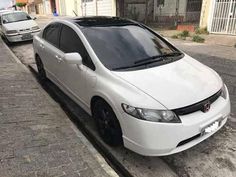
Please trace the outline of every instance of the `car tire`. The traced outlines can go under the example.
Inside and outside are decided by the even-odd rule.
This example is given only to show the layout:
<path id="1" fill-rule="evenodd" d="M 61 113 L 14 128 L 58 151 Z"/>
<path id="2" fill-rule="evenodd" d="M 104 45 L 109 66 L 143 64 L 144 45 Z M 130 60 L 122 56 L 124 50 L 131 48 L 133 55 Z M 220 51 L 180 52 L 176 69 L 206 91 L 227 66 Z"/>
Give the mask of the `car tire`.
<path id="1" fill-rule="evenodd" d="M 41 58 L 37 55 L 35 58 L 36 63 L 38 71 L 38 75 L 39 79 L 42 83 L 46 81 L 47 78 L 43 63 L 42 64 Z"/>
<path id="2" fill-rule="evenodd" d="M 93 108 L 93 116 L 95 120 L 98 131 L 101 137 L 105 143 L 111 146 L 117 146 L 122 145 L 123 142 L 122 137 L 122 133 L 120 125 L 118 121 L 114 112 L 108 103 L 107 103 L 101 99 L 100 99 L 96 101 Z"/>

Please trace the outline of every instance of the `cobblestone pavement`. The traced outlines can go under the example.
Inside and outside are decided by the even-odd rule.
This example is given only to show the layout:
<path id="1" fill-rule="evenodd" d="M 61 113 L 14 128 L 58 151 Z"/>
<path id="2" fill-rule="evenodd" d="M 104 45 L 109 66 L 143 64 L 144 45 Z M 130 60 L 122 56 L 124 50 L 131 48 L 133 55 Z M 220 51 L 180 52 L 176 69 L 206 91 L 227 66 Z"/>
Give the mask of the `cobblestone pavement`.
<path id="1" fill-rule="evenodd" d="M 118 176 L 97 152 L 90 143 L 86 142 L 84 137 L 70 121 L 66 114 L 61 109 L 59 105 L 51 99 L 49 95 L 43 90 L 26 67 L 20 63 L 16 63 L 0 39 L 0 177 L 73 177 L 77 176 L 88 177 L 99 177 Z"/>

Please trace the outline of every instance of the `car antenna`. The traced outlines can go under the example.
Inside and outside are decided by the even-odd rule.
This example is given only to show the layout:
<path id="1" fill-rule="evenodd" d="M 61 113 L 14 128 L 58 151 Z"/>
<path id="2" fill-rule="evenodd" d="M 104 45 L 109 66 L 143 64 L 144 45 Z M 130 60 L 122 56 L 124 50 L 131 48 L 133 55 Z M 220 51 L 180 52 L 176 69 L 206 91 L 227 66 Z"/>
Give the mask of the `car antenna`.
<path id="1" fill-rule="evenodd" d="M 74 16 L 78 16 L 78 15 L 73 9 L 73 13 L 76 15 Z"/>

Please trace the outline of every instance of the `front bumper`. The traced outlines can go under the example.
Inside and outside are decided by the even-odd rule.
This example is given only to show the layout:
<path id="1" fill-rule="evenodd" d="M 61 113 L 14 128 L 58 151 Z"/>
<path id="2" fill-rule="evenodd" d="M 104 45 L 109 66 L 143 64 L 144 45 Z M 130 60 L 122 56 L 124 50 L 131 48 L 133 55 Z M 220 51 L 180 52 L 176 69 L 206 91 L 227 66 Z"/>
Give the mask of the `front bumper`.
<path id="1" fill-rule="evenodd" d="M 33 31 L 28 33 L 24 33 L 18 34 L 20 33 L 13 35 L 5 35 L 5 36 L 9 42 L 15 42 L 26 41 L 33 40 L 33 37 L 38 34 L 39 34 L 40 30 L 36 31 Z M 27 34 L 27 37 L 24 38 L 24 36 L 26 36 Z"/>
<path id="2" fill-rule="evenodd" d="M 206 139 L 212 135 L 220 129 L 225 124 L 230 113 L 230 105 L 229 94 L 226 100 L 224 98 L 220 97 L 211 105 L 211 109 L 206 113 L 199 111 L 186 115 L 180 117 L 182 123 L 161 123 L 145 121 L 137 119 L 125 113 L 122 114 L 124 122 L 123 135 L 124 146 L 139 154 L 147 156 L 159 156 L 168 155 L 180 152 L 189 148 L 197 144 Z M 217 120 L 220 120 L 220 126 L 212 132 L 206 134 L 202 134 L 203 129 Z"/>

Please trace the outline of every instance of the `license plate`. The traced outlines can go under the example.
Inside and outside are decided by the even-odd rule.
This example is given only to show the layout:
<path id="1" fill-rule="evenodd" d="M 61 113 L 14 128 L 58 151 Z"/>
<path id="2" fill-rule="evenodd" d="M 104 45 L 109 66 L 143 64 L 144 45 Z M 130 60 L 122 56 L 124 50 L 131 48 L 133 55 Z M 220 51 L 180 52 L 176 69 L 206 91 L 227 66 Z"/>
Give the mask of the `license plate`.
<path id="1" fill-rule="evenodd" d="M 203 129 L 201 134 L 204 135 L 215 131 L 220 127 L 221 123 L 222 120 L 220 120 L 222 119 L 218 120 L 212 123 L 204 128 Z"/>
<path id="2" fill-rule="evenodd" d="M 30 33 L 28 34 L 23 34 L 22 36 L 22 40 L 32 39 L 32 35 Z"/>

